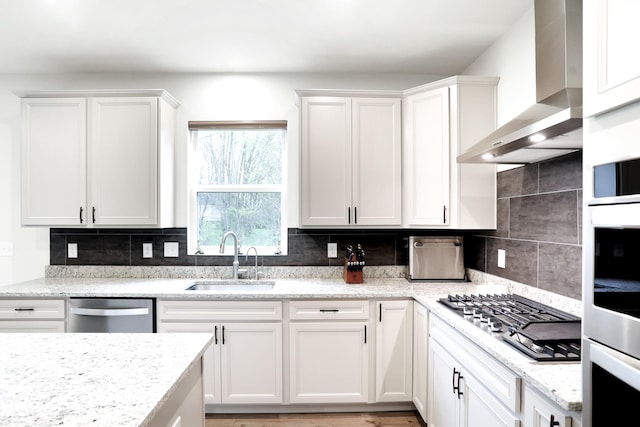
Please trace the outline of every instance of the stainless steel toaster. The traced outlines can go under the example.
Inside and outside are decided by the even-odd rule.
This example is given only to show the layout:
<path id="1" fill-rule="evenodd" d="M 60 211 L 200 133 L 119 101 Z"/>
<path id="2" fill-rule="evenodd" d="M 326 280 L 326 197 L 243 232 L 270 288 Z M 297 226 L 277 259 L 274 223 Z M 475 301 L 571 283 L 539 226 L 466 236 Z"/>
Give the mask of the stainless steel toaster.
<path id="1" fill-rule="evenodd" d="M 466 280 L 464 264 L 464 256 L 463 237 L 449 236 L 410 236 L 409 241 L 409 280 Z"/>

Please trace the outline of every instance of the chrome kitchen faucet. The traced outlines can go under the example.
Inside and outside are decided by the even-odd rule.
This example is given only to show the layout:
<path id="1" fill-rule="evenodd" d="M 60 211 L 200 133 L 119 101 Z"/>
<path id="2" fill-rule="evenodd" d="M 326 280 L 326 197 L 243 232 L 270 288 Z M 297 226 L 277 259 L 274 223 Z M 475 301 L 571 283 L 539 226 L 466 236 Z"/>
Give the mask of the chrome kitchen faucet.
<path id="1" fill-rule="evenodd" d="M 219 252 L 224 254 L 226 240 L 229 236 L 233 237 L 234 245 L 234 250 L 233 271 L 233 279 L 238 281 L 238 271 L 239 267 L 238 254 L 238 239 L 236 233 L 229 231 L 224 233 L 222 240 L 220 244 L 220 248 Z"/>

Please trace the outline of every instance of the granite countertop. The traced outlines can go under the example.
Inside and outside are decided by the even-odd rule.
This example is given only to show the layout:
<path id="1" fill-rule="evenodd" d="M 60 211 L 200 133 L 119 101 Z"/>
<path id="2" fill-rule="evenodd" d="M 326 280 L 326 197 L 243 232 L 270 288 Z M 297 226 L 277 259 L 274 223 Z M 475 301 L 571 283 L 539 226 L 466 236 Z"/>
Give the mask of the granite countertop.
<path id="1" fill-rule="evenodd" d="M 540 294 L 526 286 L 514 287 L 510 284 L 489 281 L 459 282 L 438 282 L 434 283 L 410 282 L 401 278 L 369 278 L 362 284 L 346 284 L 341 279 L 272 279 L 275 283 L 273 290 L 209 291 L 190 291 L 184 290 L 196 279 L 182 278 L 177 279 L 157 278 L 42 278 L 18 284 L 0 287 L 0 297 L 10 298 L 73 297 L 149 297 L 171 299 L 192 299 L 196 300 L 217 299 L 292 299 L 353 298 L 413 298 L 463 334 L 467 338 L 478 345 L 564 409 L 570 411 L 582 411 L 581 364 L 576 362 L 541 363 L 532 361 L 514 349 L 466 321 L 439 303 L 438 299 L 453 294 L 516 293 L 554 306 L 577 315 L 581 315 L 581 303 L 571 299 Z"/>
<path id="2" fill-rule="evenodd" d="M 73 426 L 146 426 L 211 342 L 210 334 L 32 334 L 12 333 L 0 335 L 0 402 L 0 425 L 8 427 L 68 425 Z"/>

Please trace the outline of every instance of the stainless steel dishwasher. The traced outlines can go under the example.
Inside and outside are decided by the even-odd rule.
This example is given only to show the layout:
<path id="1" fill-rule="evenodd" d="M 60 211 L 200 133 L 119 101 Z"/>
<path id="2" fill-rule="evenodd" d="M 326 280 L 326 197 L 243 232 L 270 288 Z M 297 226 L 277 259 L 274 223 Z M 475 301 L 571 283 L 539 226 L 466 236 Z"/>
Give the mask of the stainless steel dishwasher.
<path id="1" fill-rule="evenodd" d="M 154 309 L 155 303 L 154 299 L 106 298 L 72 298 L 69 302 L 69 313 L 68 332 L 90 332 L 95 333 L 99 332 L 114 333 L 154 333 Z"/>

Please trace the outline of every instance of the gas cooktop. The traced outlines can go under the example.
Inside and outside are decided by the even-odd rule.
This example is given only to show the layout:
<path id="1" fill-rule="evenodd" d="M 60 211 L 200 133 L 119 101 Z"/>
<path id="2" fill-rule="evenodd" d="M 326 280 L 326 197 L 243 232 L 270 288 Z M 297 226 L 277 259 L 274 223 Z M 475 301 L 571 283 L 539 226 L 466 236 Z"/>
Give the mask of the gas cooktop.
<path id="1" fill-rule="evenodd" d="M 581 319 L 578 317 L 538 302 L 526 298 L 516 294 L 503 294 L 499 295 L 451 295 L 438 301 L 486 331 L 495 337 L 502 340 L 536 361 L 580 361 Z"/>

